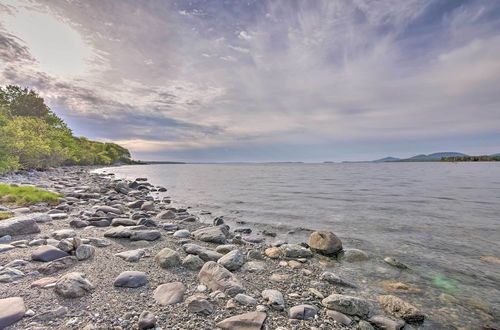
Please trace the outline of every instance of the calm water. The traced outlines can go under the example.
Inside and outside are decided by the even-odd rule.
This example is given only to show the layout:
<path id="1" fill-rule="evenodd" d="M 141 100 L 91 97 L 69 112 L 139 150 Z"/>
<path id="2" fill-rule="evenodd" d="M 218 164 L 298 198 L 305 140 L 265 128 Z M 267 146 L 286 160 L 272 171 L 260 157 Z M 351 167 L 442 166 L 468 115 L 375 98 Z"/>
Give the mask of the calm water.
<path id="1" fill-rule="evenodd" d="M 367 283 L 387 279 L 407 282 L 422 288 L 423 293 L 406 295 L 405 299 L 425 309 L 436 323 L 426 322 L 425 328 L 457 327 L 474 328 L 492 316 L 498 319 L 500 266 L 495 260 L 486 261 L 479 259 L 484 256 L 500 257 L 500 163 L 386 163 L 382 164 L 356 163 L 352 164 L 203 164 L 128 166 L 104 169 L 122 178 L 148 177 L 151 183 L 165 186 L 176 205 L 191 206 L 194 212 L 204 210 L 211 211 L 213 216 L 223 215 L 228 221 L 244 221 L 273 229 L 281 233 L 280 239 L 299 241 L 308 237 L 306 232 L 289 233 L 293 228 L 326 229 L 334 232 L 345 241 L 344 246 L 359 248 L 368 252 L 372 258 L 369 262 L 345 265 L 337 270 L 345 276 L 366 276 Z M 403 272 L 391 268 L 380 260 L 385 256 L 393 256 L 408 265 L 411 270 Z M 384 293 L 376 285 L 366 284 L 366 295 Z M 459 300 L 443 299 L 442 292 Z"/>

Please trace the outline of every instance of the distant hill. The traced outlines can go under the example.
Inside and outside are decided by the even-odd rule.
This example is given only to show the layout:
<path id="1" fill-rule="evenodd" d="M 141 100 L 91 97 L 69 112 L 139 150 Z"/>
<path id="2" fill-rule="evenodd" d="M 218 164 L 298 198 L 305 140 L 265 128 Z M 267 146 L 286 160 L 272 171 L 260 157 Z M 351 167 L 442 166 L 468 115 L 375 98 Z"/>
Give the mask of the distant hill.
<path id="1" fill-rule="evenodd" d="M 467 155 L 462 153 L 454 152 L 438 152 L 440 153 L 435 153 L 427 155 L 423 154 L 417 155 L 407 159 L 404 159 L 409 161 L 414 160 L 439 160 L 444 157 L 456 157 L 469 156 Z"/>
<path id="2" fill-rule="evenodd" d="M 490 155 L 491 156 L 500 156 L 500 153 L 498 153 Z"/>
<path id="3" fill-rule="evenodd" d="M 400 161 L 400 158 L 390 157 L 386 157 L 381 159 L 375 160 L 372 162 L 391 162 Z"/>

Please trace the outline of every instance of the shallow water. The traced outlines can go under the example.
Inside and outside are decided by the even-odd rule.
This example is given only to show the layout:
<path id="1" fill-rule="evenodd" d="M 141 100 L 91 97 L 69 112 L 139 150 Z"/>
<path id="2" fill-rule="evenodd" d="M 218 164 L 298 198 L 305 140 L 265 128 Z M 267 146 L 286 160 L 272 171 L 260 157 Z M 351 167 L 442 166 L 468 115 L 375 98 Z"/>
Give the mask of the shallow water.
<path id="1" fill-rule="evenodd" d="M 459 327 L 474 328 L 493 316 L 498 318 L 500 271 L 500 264 L 479 259 L 484 256 L 500 257 L 500 163 L 355 163 L 351 164 L 197 164 L 126 166 L 103 169 L 122 178 L 148 177 L 151 183 L 167 187 L 169 196 L 179 205 L 192 206 L 194 210 L 208 210 L 215 216 L 223 215 L 229 221 L 243 221 L 271 226 L 283 233 L 282 238 L 292 241 L 306 238 L 307 233 L 288 233 L 292 228 L 300 227 L 331 230 L 344 240 L 345 246 L 363 249 L 371 255 L 372 261 L 342 267 L 342 272 L 355 278 L 361 274 L 370 281 L 387 279 L 407 282 L 424 289 L 422 294 L 399 295 L 424 309 L 436 323 L 427 322 L 424 328 Z M 384 256 L 393 256 L 410 267 L 410 271 L 395 270 L 381 261 Z M 367 294 L 384 293 L 371 285 L 366 285 Z M 443 299 L 442 292 L 457 298 L 459 302 Z"/>

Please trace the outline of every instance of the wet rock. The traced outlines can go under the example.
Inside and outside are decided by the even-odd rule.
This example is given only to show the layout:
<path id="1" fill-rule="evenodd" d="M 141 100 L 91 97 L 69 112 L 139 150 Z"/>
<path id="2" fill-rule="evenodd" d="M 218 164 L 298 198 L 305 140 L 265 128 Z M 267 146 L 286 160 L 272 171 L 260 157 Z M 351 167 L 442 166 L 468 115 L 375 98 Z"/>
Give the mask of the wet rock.
<path id="1" fill-rule="evenodd" d="M 257 312 L 251 312 L 227 318 L 220 322 L 215 325 L 223 330 L 260 330 L 267 316 L 268 315 L 264 312 L 255 311 Z"/>
<path id="2" fill-rule="evenodd" d="M 306 304 L 302 304 L 302 305 L 293 306 L 289 311 L 289 319 L 308 320 L 313 320 L 317 314 L 318 311 L 316 307 L 311 305 Z"/>
<path id="3" fill-rule="evenodd" d="M 354 249 L 350 248 L 351 249 L 345 249 L 341 251 L 338 255 L 338 259 L 342 261 L 349 262 L 360 262 L 365 261 L 369 259 L 369 257 L 367 253 L 363 251 L 358 249 Z"/>
<path id="4" fill-rule="evenodd" d="M 199 257 L 195 255 L 187 255 L 182 261 L 182 266 L 183 266 L 188 269 L 191 270 L 195 271 L 201 269 L 204 264 L 204 261 Z"/>
<path id="5" fill-rule="evenodd" d="M 95 248 L 93 246 L 85 244 L 82 244 L 76 249 L 75 254 L 76 258 L 80 261 L 88 259 L 94 256 L 95 252 Z"/>
<path id="6" fill-rule="evenodd" d="M 125 271 L 121 273 L 115 278 L 114 285 L 115 287 L 119 287 L 136 288 L 145 285 L 148 281 L 146 274 L 144 272 L 136 271 Z"/>
<path id="7" fill-rule="evenodd" d="M 311 233 L 308 244 L 313 251 L 329 256 L 335 255 L 342 250 L 342 243 L 340 239 L 333 233 L 328 231 L 316 231 Z"/>
<path id="8" fill-rule="evenodd" d="M 136 262 L 145 255 L 145 250 L 141 249 L 135 249 L 137 250 L 132 250 L 121 252 L 114 255 L 126 261 L 131 262 Z"/>
<path id="9" fill-rule="evenodd" d="M 146 231 L 133 231 L 129 237 L 131 241 L 140 241 L 138 240 L 153 241 L 158 239 L 161 237 L 161 233 L 159 231 L 155 230 L 150 230 Z"/>
<path id="10" fill-rule="evenodd" d="M 245 290 L 241 283 L 240 283 L 232 273 L 222 266 L 213 261 L 209 261 L 204 264 L 198 275 L 198 278 L 200 282 L 208 287 L 213 290 L 219 290 L 231 296 L 244 292 Z"/>
<path id="11" fill-rule="evenodd" d="M 363 317 L 367 316 L 369 312 L 369 305 L 367 301 L 361 298 L 346 295 L 338 294 L 333 294 L 329 296 L 322 300 L 322 303 L 326 308 L 334 310 L 345 314 L 358 316 Z"/>
<path id="12" fill-rule="evenodd" d="M 327 310 L 327 317 L 331 318 L 332 319 L 336 322 L 343 325 L 348 326 L 352 323 L 352 319 L 346 315 L 342 313 L 335 311 L 331 310 Z"/>
<path id="13" fill-rule="evenodd" d="M 140 314 L 139 318 L 138 323 L 139 330 L 143 330 L 148 329 L 155 328 L 156 322 L 157 322 L 156 318 L 154 314 L 148 311 L 144 311 Z"/>
<path id="14" fill-rule="evenodd" d="M 71 256 L 67 256 L 53 261 L 48 263 L 48 264 L 40 266 L 37 270 L 42 274 L 49 275 L 71 267 L 77 263 L 77 261 L 76 257 Z"/>
<path id="15" fill-rule="evenodd" d="M 186 305 L 189 312 L 194 313 L 205 315 L 207 315 L 211 314 L 214 310 L 214 306 L 208 301 L 206 296 L 204 295 L 197 295 L 189 297 L 186 300 Z"/>
<path id="16" fill-rule="evenodd" d="M 240 293 L 235 296 L 234 299 L 236 301 L 243 305 L 252 306 L 256 305 L 257 304 L 257 300 L 254 298 L 250 296 L 243 294 Z"/>
<path id="17" fill-rule="evenodd" d="M 153 294 L 155 301 L 161 305 L 170 305 L 182 302 L 184 298 L 184 295 L 186 291 L 186 288 L 184 284 L 180 282 L 171 282 L 173 283 L 162 284 L 156 288 Z"/>
<path id="18" fill-rule="evenodd" d="M 53 246 L 49 245 L 44 245 L 46 246 L 41 246 L 36 249 L 32 254 L 31 256 L 32 260 L 37 261 L 47 262 L 69 256 L 68 253 L 65 252 Z"/>
<path id="19" fill-rule="evenodd" d="M 320 279 L 334 285 L 349 287 L 356 287 L 355 285 L 330 272 L 325 272 L 320 275 Z"/>
<path id="20" fill-rule="evenodd" d="M 414 306 L 393 295 L 384 295 L 377 298 L 380 304 L 388 314 L 390 314 L 405 321 L 410 323 L 415 322 L 422 322 L 426 316 Z"/>
<path id="21" fill-rule="evenodd" d="M 265 251 L 265 255 L 269 258 L 273 259 L 277 259 L 283 256 L 284 254 L 282 249 L 278 247 L 270 247 L 272 248 L 267 248 Z"/>
<path id="22" fill-rule="evenodd" d="M 10 297 L 8 298 L 0 299 L 0 329 L 4 328 L 15 323 L 21 319 L 22 319 L 26 312 L 26 308 L 25 307 L 23 298 L 19 297 Z"/>
<path id="23" fill-rule="evenodd" d="M 25 274 L 21 271 L 15 268 L 7 267 L 3 268 L 0 268 L 0 283 L 8 283 L 19 280 L 25 276 Z"/>
<path id="24" fill-rule="evenodd" d="M 220 244 L 225 244 L 227 240 L 228 233 L 226 227 L 222 225 L 223 226 L 208 227 L 196 230 L 192 234 L 195 238 L 202 241 Z"/>
<path id="25" fill-rule="evenodd" d="M 173 250 L 168 248 L 163 248 L 155 257 L 155 261 L 160 267 L 165 268 L 175 267 L 181 264 L 181 259 L 179 253 Z"/>
<path id="26" fill-rule="evenodd" d="M 402 293 L 419 293 L 423 291 L 419 288 L 415 286 L 406 283 L 389 280 L 385 280 L 377 283 L 380 287 L 389 292 Z"/>
<path id="27" fill-rule="evenodd" d="M 313 254 L 309 249 L 305 248 L 300 245 L 296 244 L 285 244 L 281 246 L 280 247 L 280 248 L 283 252 L 284 256 L 288 258 L 309 258 L 313 256 Z"/>
<path id="28" fill-rule="evenodd" d="M 72 238 L 76 236 L 76 232 L 74 230 L 68 229 L 61 229 L 63 230 L 58 230 L 52 233 L 52 237 L 57 240 L 60 240 L 68 238 Z"/>
<path id="29" fill-rule="evenodd" d="M 398 330 L 402 329 L 405 325 L 405 321 L 395 321 L 384 316 L 380 315 L 378 315 L 370 317 L 369 322 L 375 325 L 377 328 L 385 330 Z"/>
<path id="30" fill-rule="evenodd" d="M 227 269 L 231 271 L 239 269 L 245 263 L 246 259 L 243 253 L 239 250 L 234 250 L 230 252 L 229 252 L 216 261 Z"/>
<path id="31" fill-rule="evenodd" d="M 66 298 L 76 298 L 81 297 L 90 291 L 94 289 L 94 286 L 86 279 L 84 273 L 72 272 L 74 273 L 69 273 L 61 277 L 56 283 L 55 288 L 55 292 L 60 295 Z"/>
<path id="32" fill-rule="evenodd" d="M 383 259 L 386 263 L 394 267 L 401 269 L 406 269 L 409 267 L 404 264 L 395 259 L 396 258 L 391 257 L 387 257 Z"/>
<path id="33" fill-rule="evenodd" d="M 32 215 L 22 215 L 14 217 L 0 221 L 0 237 L 6 236 L 8 235 L 12 236 L 19 235 L 25 235 L 29 234 L 40 233 L 40 229 L 36 223 L 35 218 L 41 214 L 34 214 Z"/>
<path id="34" fill-rule="evenodd" d="M 285 305 L 283 296 L 281 292 L 277 290 L 272 289 L 269 289 L 262 291 L 261 295 L 267 303 L 267 305 L 274 309 L 279 311 L 284 310 L 284 305 Z"/>

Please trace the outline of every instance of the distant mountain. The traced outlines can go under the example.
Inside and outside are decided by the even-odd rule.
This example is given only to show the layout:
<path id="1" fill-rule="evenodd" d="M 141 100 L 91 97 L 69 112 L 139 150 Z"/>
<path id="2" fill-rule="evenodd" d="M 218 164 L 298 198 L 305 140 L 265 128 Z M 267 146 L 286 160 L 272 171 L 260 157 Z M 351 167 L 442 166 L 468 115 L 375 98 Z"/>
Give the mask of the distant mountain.
<path id="1" fill-rule="evenodd" d="M 490 155 L 491 156 L 500 156 L 500 153 L 498 153 Z"/>
<path id="2" fill-rule="evenodd" d="M 399 159 L 401 158 L 389 157 L 384 157 L 386 158 L 377 159 L 379 160 L 375 160 L 372 162 L 393 162 L 401 160 Z"/>
<path id="3" fill-rule="evenodd" d="M 439 160 L 444 157 L 456 157 L 469 156 L 467 155 L 462 153 L 454 152 L 438 152 L 440 153 L 435 153 L 427 155 L 423 154 L 417 155 L 407 159 L 405 160 Z"/>

